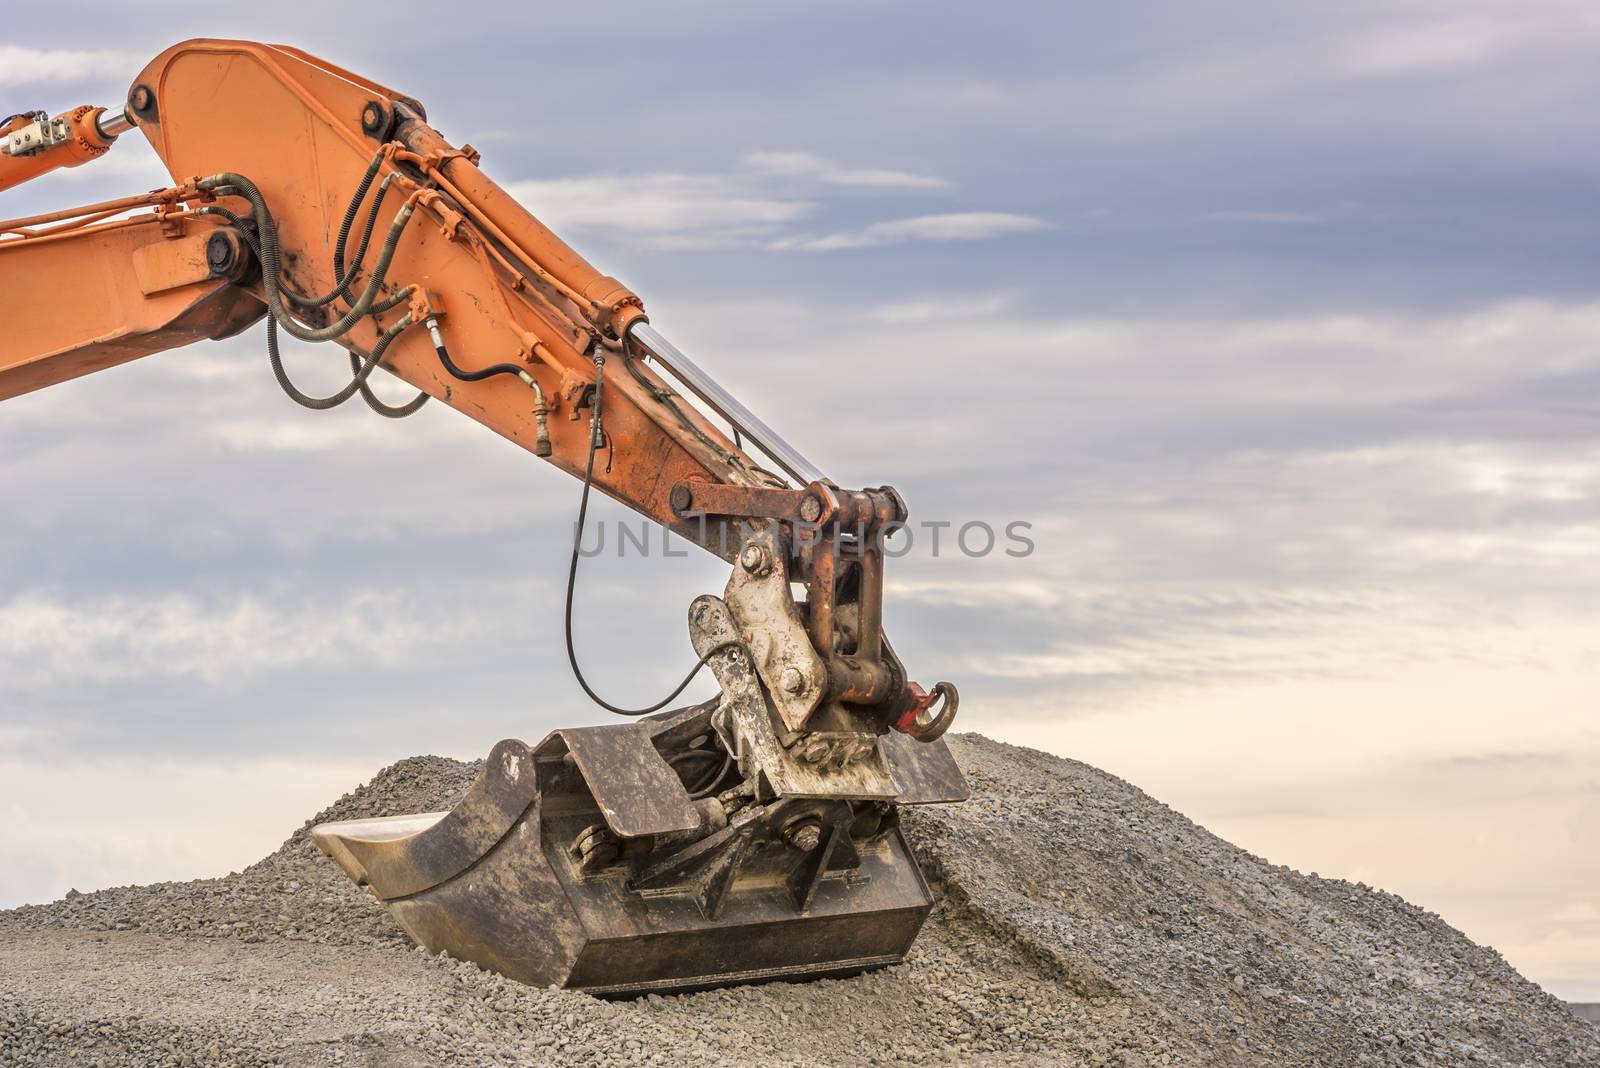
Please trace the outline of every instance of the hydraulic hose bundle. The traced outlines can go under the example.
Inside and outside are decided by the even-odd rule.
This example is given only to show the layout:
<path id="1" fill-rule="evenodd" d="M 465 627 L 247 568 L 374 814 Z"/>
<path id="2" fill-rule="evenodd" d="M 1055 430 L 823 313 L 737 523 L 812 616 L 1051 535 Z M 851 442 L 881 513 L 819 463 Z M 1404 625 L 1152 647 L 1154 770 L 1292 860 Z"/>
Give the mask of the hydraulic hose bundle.
<path id="1" fill-rule="evenodd" d="M 429 398 L 423 391 L 405 405 L 391 406 L 378 399 L 369 389 L 368 380 L 392 342 L 416 321 L 409 312 L 383 331 L 370 354 L 344 341 L 350 352 L 352 380 L 328 397 L 314 397 L 296 388 L 283 365 L 277 334 L 280 327 L 301 340 L 315 342 L 341 339 L 363 317 L 388 311 L 408 299 L 407 289 L 378 300 L 400 239 L 414 210 L 409 203 L 399 210 L 391 224 L 367 284 L 359 297 L 352 297 L 349 288 L 370 245 L 381 203 L 392 178 L 386 176 L 371 204 L 355 256 L 346 270 L 344 256 L 350 232 L 384 158 L 382 151 L 373 158 L 348 205 L 337 238 L 334 256 L 336 283 L 332 291 L 316 297 L 298 294 L 283 283 L 276 223 L 259 188 L 245 176 L 227 171 L 200 181 L 200 188 L 221 195 L 238 195 L 249 203 L 256 229 L 253 233 L 235 213 L 217 206 L 202 207 L 196 214 L 218 215 L 228 221 L 257 255 L 268 312 L 267 349 L 274 376 L 285 393 L 298 404 L 314 410 L 327 410 L 344 403 L 359 392 L 371 409 L 386 417 L 399 418 L 416 412 Z M 302 323 L 284 306 L 283 298 L 300 310 L 313 311 L 342 298 L 350 308 L 327 326 L 315 327 Z"/>

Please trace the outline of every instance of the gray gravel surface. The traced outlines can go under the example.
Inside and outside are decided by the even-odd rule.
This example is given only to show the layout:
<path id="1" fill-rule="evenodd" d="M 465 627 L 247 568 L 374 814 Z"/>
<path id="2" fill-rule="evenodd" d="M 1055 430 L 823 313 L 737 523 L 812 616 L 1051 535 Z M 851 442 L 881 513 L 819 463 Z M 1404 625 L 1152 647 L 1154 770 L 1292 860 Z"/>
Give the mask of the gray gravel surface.
<path id="1" fill-rule="evenodd" d="M 1158 1065 L 1600 1065 L 1600 1032 L 1432 914 L 1376 889 L 1280 869 L 1231 846 L 1121 780 L 1081 764 L 967 735 L 951 742 L 975 789 L 971 803 L 909 812 L 905 824 L 942 899 L 907 965 L 855 979 L 761 986 L 619 1003 L 518 985 L 469 965 L 422 954 L 310 844 L 306 830 L 320 820 L 442 809 L 462 795 L 478 766 L 428 756 L 399 762 L 315 817 L 261 863 L 224 878 L 107 890 L 0 913 L 0 1065 L 161 1065 L 978 1064 L 1152 1067 Z"/>

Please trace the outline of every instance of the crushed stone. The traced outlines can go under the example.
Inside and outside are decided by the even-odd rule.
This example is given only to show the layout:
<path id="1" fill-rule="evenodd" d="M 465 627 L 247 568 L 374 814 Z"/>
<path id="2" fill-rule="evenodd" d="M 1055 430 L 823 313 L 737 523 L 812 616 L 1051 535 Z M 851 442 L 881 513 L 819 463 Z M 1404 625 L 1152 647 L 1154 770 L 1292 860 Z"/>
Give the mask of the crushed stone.
<path id="1" fill-rule="evenodd" d="M 1076 762 L 966 734 L 950 742 L 974 790 L 968 804 L 907 810 L 904 824 L 940 900 L 906 965 L 859 977 L 610 1002 L 575 993 L 522 986 L 471 965 L 415 950 L 383 910 L 315 849 L 307 832 L 318 821 L 447 809 L 465 792 L 480 765 L 427 756 L 400 761 L 311 819 L 266 859 L 224 878 L 114 888 L 0 913 L 0 1066 L 192 1066 L 675 1065 L 985 1064 L 1146 1068 L 1164 1065 L 1600 1065 L 1600 1032 L 1434 914 L 1377 889 L 1279 868 L 1226 843 L 1120 779 Z"/>

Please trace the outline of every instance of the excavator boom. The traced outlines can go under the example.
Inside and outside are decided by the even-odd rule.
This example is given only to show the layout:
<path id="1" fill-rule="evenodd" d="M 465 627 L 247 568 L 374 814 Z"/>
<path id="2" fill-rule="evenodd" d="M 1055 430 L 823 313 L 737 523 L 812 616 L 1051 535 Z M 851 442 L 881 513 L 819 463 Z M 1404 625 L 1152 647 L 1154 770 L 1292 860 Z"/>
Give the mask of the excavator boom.
<path id="1" fill-rule="evenodd" d="M 897 805 L 963 800 L 966 788 L 940 737 L 956 711 L 955 688 L 942 682 L 929 694 L 910 680 L 882 631 L 884 536 L 908 516 L 893 488 L 842 489 L 655 330 L 638 295 L 592 266 L 479 169 L 477 151 L 445 140 L 416 99 L 285 46 L 198 39 L 169 48 L 138 73 L 122 106 L 14 115 L 0 126 L 0 189 L 96 159 L 137 128 L 174 178 L 170 189 L 0 223 L 0 292 L 7 294 L 0 357 L 0 401 L 176 346 L 238 334 L 264 320 L 269 362 L 283 390 L 304 407 L 323 410 L 358 396 L 383 415 L 401 417 L 432 401 L 447 405 L 583 481 L 583 502 L 592 486 L 730 562 L 733 571 L 723 595 L 697 598 L 689 613 L 690 644 L 722 685 L 718 700 L 621 724 L 556 731 L 537 746 L 502 741 L 464 802 L 450 812 L 321 826 L 314 839 L 358 883 L 379 898 L 417 942 L 530 981 L 618 994 L 855 971 L 901 959 L 932 902 L 896 819 Z M 280 333 L 343 348 L 352 376 L 334 395 L 310 396 L 293 383 L 278 353 Z M 379 367 L 419 391 L 406 406 L 385 405 L 367 386 Z"/>

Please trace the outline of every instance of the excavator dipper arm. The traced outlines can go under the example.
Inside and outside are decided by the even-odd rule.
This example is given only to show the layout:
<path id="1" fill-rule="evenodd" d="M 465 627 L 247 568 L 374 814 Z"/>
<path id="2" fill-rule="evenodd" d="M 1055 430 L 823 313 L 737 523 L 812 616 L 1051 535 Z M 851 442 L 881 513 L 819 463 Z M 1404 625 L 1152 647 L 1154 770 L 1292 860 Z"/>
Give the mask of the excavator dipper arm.
<path id="1" fill-rule="evenodd" d="M 415 99 L 285 46 L 197 39 L 166 50 L 139 73 L 122 108 L 15 115 L 0 126 L 0 189 L 97 158 L 136 127 L 174 177 L 171 189 L 0 223 L 0 400 L 193 341 L 231 336 L 266 318 L 269 359 L 283 389 L 305 407 L 326 408 L 359 395 L 385 415 L 403 416 L 432 398 L 449 406 L 735 565 L 725 592 L 690 606 L 691 642 L 723 686 L 719 701 L 629 724 L 558 731 L 536 747 L 503 741 L 468 798 L 451 813 L 319 828 L 316 840 L 423 945 L 479 961 L 523 980 L 621 992 L 859 970 L 903 955 L 930 902 L 893 815 L 895 804 L 961 800 L 966 790 L 939 737 L 955 711 L 955 689 L 942 682 L 930 696 L 910 681 L 882 634 L 883 534 L 907 518 L 894 489 L 842 490 L 655 330 L 634 292 L 594 268 L 479 170 L 476 151 L 444 140 Z M 277 351 L 280 333 L 345 348 L 353 375 L 331 397 L 309 397 L 292 383 Z M 397 410 L 380 403 L 366 385 L 379 366 L 417 388 L 417 399 Z M 675 381 L 743 436 L 735 440 L 671 384 Z M 744 451 L 749 440 L 777 471 Z"/>

